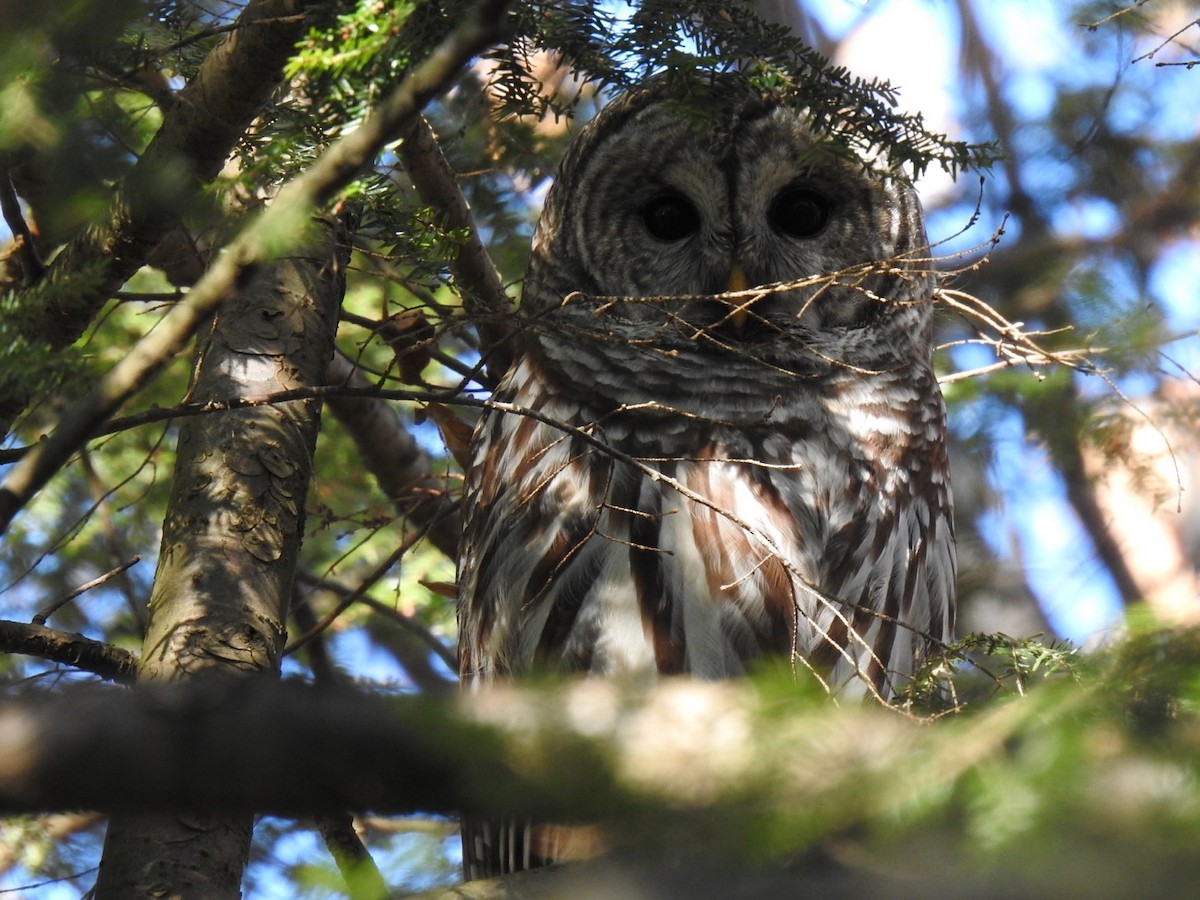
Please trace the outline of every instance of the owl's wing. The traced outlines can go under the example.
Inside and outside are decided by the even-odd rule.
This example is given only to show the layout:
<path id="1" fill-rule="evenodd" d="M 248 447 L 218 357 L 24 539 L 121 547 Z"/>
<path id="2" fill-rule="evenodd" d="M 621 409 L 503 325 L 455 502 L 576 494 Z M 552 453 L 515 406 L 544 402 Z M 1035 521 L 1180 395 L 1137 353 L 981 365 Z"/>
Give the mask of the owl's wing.
<path id="1" fill-rule="evenodd" d="M 806 585 L 815 589 L 808 604 L 802 604 L 809 617 L 809 655 L 819 669 L 828 669 L 835 684 L 857 676 L 887 700 L 919 667 L 928 656 L 954 638 L 956 557 L 948 456 L 945 443 L 945 408 L 932 371 L 915 367 L 904 372 L 884 373 L 857 391 L 858 399 L 831 418 L 846 425 L 820 454 L 809 447 L 795 446 L 797 469 L 821 459 L 830 470 L 808 495 L 797 496 L 795 489 L 801 475 L 773 475 L 792 515 L 802 522 L 817 509 L 821 524 L 809 541 L 821 548 L 817 567 Z"/>
<path id="2" fill-rule="evenodd" d="M 475 438 L 473 460 L 466 489 L 466 520 L 460 555 L 459 590 L 460 671 L 465 681 L 483 680 L 531 670 L 539 660 L 561 661 L 568 636 L 577 630 L 577 619 L 606 559 L 606 542 L 598 533 L 615 468 L 613 459 L 580 435 L 550 423 L 587 421 L 578 405 L 553 398 L 528 360 L 523 360 L 497 391 L 494 408 L 480 421 Z M 584 658 L 591 654 L 586 641 L 576 640 L 573 645 Z M 582 658 L 567 667 L 588 670 L 590 659 Z M 534 411 L 538 417 L 520 414 L 512 409 Z"/>

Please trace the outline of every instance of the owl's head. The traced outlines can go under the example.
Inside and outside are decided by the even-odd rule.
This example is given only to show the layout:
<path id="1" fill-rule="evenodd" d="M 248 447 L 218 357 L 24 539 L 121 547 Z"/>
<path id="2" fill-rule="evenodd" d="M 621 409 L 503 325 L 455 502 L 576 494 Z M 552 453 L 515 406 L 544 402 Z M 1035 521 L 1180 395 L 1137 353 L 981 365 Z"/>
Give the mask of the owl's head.
<path id="1" fill-rule="evenodd" d="M 732 352 L 804 371 L 839 360 L 856 367 L 892 365 L 929 354 L 933 280 L 919 203 L 907 181 L 888 170 L 886 157 L 856 144 L 835 125 L 818 132 L 801 101 L 778 94 L 765 94 L 735 74 L 699 80 L 660 77 L 609 104 L 574 140 L 549 195 L 535 236 L 521 311 L 546 343 L 564 344 L 573 333 L 710 361 Z M 735 290 L 740 297 L 712 297 Z"/>

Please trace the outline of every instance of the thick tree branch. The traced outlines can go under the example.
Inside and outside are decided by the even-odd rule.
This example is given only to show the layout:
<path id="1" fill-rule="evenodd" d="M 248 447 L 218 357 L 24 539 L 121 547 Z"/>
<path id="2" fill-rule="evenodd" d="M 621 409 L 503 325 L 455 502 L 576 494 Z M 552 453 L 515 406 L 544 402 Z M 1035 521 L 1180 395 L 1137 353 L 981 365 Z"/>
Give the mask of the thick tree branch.
<path id="1" fill-rule="evenodd" d="M 303 242 L 306 236 L 303 226 L 312 210 L 324 204 L 372 162 L 379 150 L 402 134 L 427 102 L 439 95 L 470 59 L 500 36 L 503 23 L 504 3 L 486 0 L 386 97 L 358 129 L 342 138 L 307 171 L 284 187 L 273 204 L 252 218 L 191 291 L 101 381 L 93 391 L 69 407 L 56 430 L 16 465 L 0 487 L 0 533 L 6 531 L 14 516 L 108 417 L 147 383 L 256 268 Z"/>
<path id="2" fill-rule="evenodd" d="M 583 766 L 579 747 L 564 747 L 557 765 L 535 748 L 546 740 L 555 720 L 578 735 L 565 717 L 570 707 L 588 701 L 577 689 L 557 712 L 540 695 L 509 691 L 463 697 L 456 703 L 435 702 L 423 697 L 383 697 L 260 682 L 225 691 L 178 686 L 140 686 L 134 693 L 96 690 L 32 696 L 0 706 L 0 812 L 64 808 L 131 809 L 211 808 L 303 813 L 351 808 L 409 812 L 417 810 L 448 812 L 481 805 L 475 793 L 504 795 L 523 809 L 578 817 L 578 795 L 614 798 L 613 770 L 596 759 Z M 602 721 L 592 721 L 591 729 L 613 738 L 617 696 L 612 685 L 589 684 Z M 527 763 L 544 771 L 547 763 L 576 770 L 573 797 L 537 784 Z M 511 756 L 504 746 L 519 737 L 531 752 Z M 708 699 L 729 710 L 732 695 L 719 700 L 719 688 Z M 614 813 L 614 806 L 604 801 L 590 812 Z M 710 725 L 713 705 L 695 710 Z"/>
<path id="3" fill-rule="evenodd" d="M 179 94 L 157 133 L 116 192 L 107 223 L 80 235 L 63 249 L 48 270 L 50 279 L 63 280 L 102 265 L 100 282 L 87 292 L 63 291 L 65 300 L 46 308 L 28 324 L 27 335 L 59 349 L 77 340 L 107 298 L 139 269 L 151 249 L 175 226 L 191 192 L 216 176 L 231 150 L 279 84 L 285 64 L 309 22 L 303 11 L 316 4 L 311 0 L 251 0 L 225 38 L 208 54 L 196 75 Z"/>
<path id="4" fill-rule="evenodd" d="M 278 675 L 290 599 L 319 424 L 319 403 L 303 402 L 234 410 L 188 420 L 180 430 L 175 466 L 139 668 L 140 680 L 247 679 L 265 673 Z M 257 276 L 243 285 L 213 320 L 207 339 L 198 347 L 191 395 L 197 400 L 258 394 L 321 383 L 331 357 L 350 250 L 341 222 L 323 220 L 311 244 L 260 269 Z M 110 820 L 94 894 L 98 900 L 165 894 L 237 899 L 251 840 L 253 817 L 244 813 L 212 816 L 201 831 L 171 815 L 116 815 Z"/>
<path id="5" fill-rule="evenodd" d="M 79 635 L 39 625 L 0 620 L 0 653 L 12 653 L 34 656 L 53 662 L 62 663 L 113 681 L 130 682 L 136 677 L 138 661 L 136 655 L 120 648 Z"/>
<path id="6" fill-rule="evenodd" d="M 299 815 L 351 809 L 406 813 L 415 811 L 529 814 L 573 821 L 595 816 L 662 825 L 661 817 L 727 804 L 794 814 L 806 808 L 836 826 L 887 800 L 869 788 L 901 777 L 905 796 L 956 777 L 982 758 L 998 752 L 1015 729 L 1045 713 L 1040 703 L 1004 704 L 975 716 L 928 729 L 884 708 L 844 708 L 776 693 L 772 700 L 746 684 L 667 681 L 643 690 L 589 679 L 549 691 L 498 686 L 469 694 L 387 696 L 274 682 L 142 685 L 131 691 L 97 687 L 49 694 L 37 692 L 0 703 L 0 814 L 60 809 L 257 811 Z"/>

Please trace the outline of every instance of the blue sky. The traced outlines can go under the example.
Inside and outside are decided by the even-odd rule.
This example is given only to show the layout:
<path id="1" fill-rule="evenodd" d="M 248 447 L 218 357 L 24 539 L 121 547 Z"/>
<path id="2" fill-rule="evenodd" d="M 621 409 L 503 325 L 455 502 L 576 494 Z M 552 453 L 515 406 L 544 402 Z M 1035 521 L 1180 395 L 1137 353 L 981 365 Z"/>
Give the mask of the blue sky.
<path id="1" fill-rule="evenodd" d="M 1200 129 L 1194 98 L 1200 82 L 1183 68 L 1155 68 L 1152 60 L 1130 61 L 1155 46 L 1149 39 L 1134 40 L 1120 24 L 1108 25 L 1100 52 L 1088 55 L 1083 44 L 1092 37 L 1079 23 L 1066 19 L 1070 4 L 1010 0 L 1004 3 L 974 2 L 984 39 L 1000 61 L 998 80 L 1015 113 L 1032 125 L 1047 116 L 1060 85 L 1118 84 L 1123 88 L 1114 95 L 1113 116 L 1164 138 L 1194 137 Z M 1061 635 L 1082 643 L 1111 627 L 1120 616 L 1118 596 L 1064 497 L 1063 485 L 1040 447 L 1027 439 L 1018 414 L 989 423 L 997 442 L 987 476 L 1001 503 L 983 517 L 983 531 L 995 550 L 1013 566 L 1022 564 L 1051 624 Z M 971 94 L 959 69 L 959 24 L 954 4 L 940 2 L 827 0 L 807 5 L 831 33 L 844 37 L 842 62 L 856 74 L 886 78 L 901 88 L 901 107 L 923 112 L 931 128 L 958 138 L 979 139 L 991 137 L 969 131 Z M 1200 295 L 1200 249 L 1193 240 L 1173 246 L 1150 274 L 1150 289 L 1164 308 L 1170 330 L 1182 336 L 1166 351 L 1192 374 L 1200 372 Z M 955 187 L 943 173 L 932 172 L 918 184 L 929 215 L 930 239 L 936 241 L 960 229 L 971 210 L 953 199 Z M 1062 233 L 1094 238 L 1109 235 L 1121 220 L 1108 203 L 1084 198 L 1058 205 L 1051 224 Z M 988 238 L 1004 210 L 991 205 L 1004 195 L 994 179 L 985 188 L 984 215 L 976 228 L 946 245 L 948 250 L 966 249 Z M 1029 185 L 1055 190 L 1069 174 L 1070 160 L 1055 160 L 1046 153 L 1021 172 Z M 1135 397 L 1149 386 L 1151 380 L 1132 378 L 1120 388 Z M 1094 377 L 1081 390 L 1106 392 L 1110 389 Z M 1017 132 L 1036 141 L 1037 129 Z M 1010 229 L 1009 240 L 1019 240 L 1019 229 Z M 973 365 L 969 357 L 959 357 L 959 365 Z M 1129 296 L 1131 307 L 1143 298 Z"/>

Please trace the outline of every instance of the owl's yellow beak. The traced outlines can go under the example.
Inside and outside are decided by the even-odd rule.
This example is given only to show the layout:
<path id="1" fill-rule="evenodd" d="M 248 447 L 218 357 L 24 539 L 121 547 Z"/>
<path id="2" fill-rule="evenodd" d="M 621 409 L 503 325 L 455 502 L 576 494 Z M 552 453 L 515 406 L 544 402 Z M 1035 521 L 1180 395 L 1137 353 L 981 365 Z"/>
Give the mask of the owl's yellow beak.
<path id="1" fill-rule="evenodd" d="M 726 292 L 738 292 L 746 290 L 748 286 L 748 280 L 740 263 L 735 263 L 729 274 L 726 287 Z M 732 310 L 728 317 L 736 329 L 740 331 L 744 326 L 749 316 L 748 306 L 741 306 Z"/>

